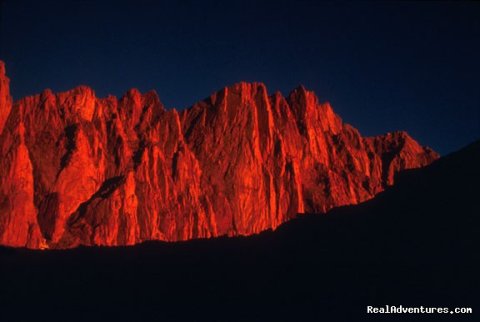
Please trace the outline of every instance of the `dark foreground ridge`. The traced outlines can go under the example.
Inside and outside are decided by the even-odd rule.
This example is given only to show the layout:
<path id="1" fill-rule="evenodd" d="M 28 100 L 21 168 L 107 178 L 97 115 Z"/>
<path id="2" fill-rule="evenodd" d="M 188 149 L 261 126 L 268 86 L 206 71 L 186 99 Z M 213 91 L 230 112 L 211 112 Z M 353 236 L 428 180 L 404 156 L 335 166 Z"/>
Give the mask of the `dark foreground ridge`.
<path id="1" fill-rule="evenodd" d="M 376 198 L 362 204 L 332 210 L 325 216 L 302 216 L 283 225 L 274 232 L 268 231 L 256 236 L 199 240 L 171 244 L 159 242 L 149 242 L 131 247 L 99 248 L 81 248 L 70 250 L 33 251 L 24 249 L 0 248 L 1 321 L 270 321 L 441 321 L 478 319 L 479 221 L 478 191 L 480 155 L 480 140 L 459 152 L 442 158 L 426 168 L 408 171 L 398 178 L 398 184 L 388 189 Z M 473 307 L 474 314 L 469 316 L 431 315 L 374 316 L 366 314 L 366 305 L 381 306 L 388 305 L 450 307 Z"/>

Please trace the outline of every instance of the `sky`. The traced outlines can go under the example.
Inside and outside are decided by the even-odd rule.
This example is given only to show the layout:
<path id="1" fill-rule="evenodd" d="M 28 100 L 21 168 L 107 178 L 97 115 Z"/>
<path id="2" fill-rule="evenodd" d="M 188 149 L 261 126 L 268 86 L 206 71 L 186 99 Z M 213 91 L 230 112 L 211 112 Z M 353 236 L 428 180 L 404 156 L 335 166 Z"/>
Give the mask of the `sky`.
<path id="1" fill-rule="evenodd" d="M 291 1 L 140 1 L 38 1 L 0 0 L 0 60 L 5 61 L 14 99 L 39 93 L 46 88 L 62 92 L 81 84 L 91 86 L 100 98 L 111 94 L 121 96 L 132 87 L 145 91 L 155 89 L 166 107 L 183 109 L 224 87 L 240 81 L 257 81 L 265 83 L 271 94 L 278 90 L 285 95 L 300 84 L 315 92 L 321 101 L 329 101 L 337 114 L 368 136 L 396 130 L 406 130 L 422 144 L 430 146 L 443 155 L 459 149 L 480 137 L 480 2 L 326 2 L 301 0 Z"/>

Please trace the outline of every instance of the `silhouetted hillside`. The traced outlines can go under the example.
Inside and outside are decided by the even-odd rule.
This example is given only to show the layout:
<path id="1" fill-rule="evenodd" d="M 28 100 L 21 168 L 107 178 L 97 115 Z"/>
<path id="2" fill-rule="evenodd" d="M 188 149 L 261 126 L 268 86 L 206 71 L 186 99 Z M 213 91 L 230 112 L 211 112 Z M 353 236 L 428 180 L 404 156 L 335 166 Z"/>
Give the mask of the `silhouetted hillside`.
<path id="1" fill-rule="evenodd" d="M 36 251 L 2 248 L 0 253 L 1 321 L 230 321 L 420 321 L 475 320 L 478 301 L 478 260 L 479 228 L 478 184 L 480 180 L 480 140 L 462 150 L 439 160 L 426 168 L 401 173 L 396 185 L 364 204 L 336 209 L 325 215 L 301 216 L 281 226 L 274 232 L 268 231 L 256 236 L 202 240 L 171 244 L 151 242 L 131 247 L 107 248 L 81 248 L 65 251 Z M 366 305 L 382 306 L 387 304 L 408 306 L 473 307 L 475 315 L 366 315 Z"/>

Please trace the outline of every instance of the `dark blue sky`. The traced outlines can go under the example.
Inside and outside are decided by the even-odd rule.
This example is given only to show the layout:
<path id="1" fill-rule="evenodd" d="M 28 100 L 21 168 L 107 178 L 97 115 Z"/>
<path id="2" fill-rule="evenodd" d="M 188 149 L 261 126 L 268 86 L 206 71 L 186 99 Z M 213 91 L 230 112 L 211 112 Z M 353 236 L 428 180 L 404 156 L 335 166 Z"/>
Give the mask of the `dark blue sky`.
<path id="1" fill-rule="evenodd" d="M 286 94 L 300 83 L 315 91 L 322 101 L 330 101 L 338 115 L 368 136 L 395 130 L 406 130 L 423 144 L 429 145 L 443 154 L 453 151 L 480 137 L 480 4 L 472 2 L 407 2 L 326 3 L 317 1 L 164 1 L 37 1 L 2 0 L 0 19 L 0 58 L 6 62 L 14 99 L 41 92 L 46 87 L 60 92 L 82 84 L 90 85 L 100 97 L 111 93 L 120 96 L 132 86 L 144 91 L 155 88 L 166 107 L 184 108 L 225 86 L 242 80 L 264 82 L 272 93 L 277 89 Z"/>

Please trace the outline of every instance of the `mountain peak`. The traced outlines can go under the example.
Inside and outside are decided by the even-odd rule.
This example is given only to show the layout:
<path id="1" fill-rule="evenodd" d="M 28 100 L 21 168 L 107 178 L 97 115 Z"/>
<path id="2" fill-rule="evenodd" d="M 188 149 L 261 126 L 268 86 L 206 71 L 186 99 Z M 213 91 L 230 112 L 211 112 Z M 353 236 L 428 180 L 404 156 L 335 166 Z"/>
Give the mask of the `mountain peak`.
<path id="1" fill-rule="evenodd" d="M 316 95 L 313 91 L 308 90 L 304 85 L 301 84 L 296 87 L 289 93 L 288 97 L 307 97 L 312 96 L 318 99 Z"/>
<path id="2" fill-rule="evenodd" d="M 303 212 L 324 212 L 334 207 L 358 203 L 372 198 L 393 182 L 395 173 L 402 170 L 424 166 L 439 157 L 402 132 L 366 138 L 336 115 L 329 103 L 320 103 L 315 94 L 301 86 L 291 92 L 286 100 L 279 92 L 269 97 L 264 83 L 240 82 L 224 88 L 180 113 L 175 110 L 165 111 L 155 91 L 144 93 L 132 88 L 122 97 L 97 98 L 93 89 L 83 85 L 57 95 L 50 91 L 18 101 L 15 110 L 22 113 L 12 113 L 8 79 L 0 77 L 0 228 L 0 244 L 19 247 L 42 248 L 69 248 L 81 245 L 130 245 L 149 240 L 174 241 L 221 236 L 249 235 L 272 229 Z"/>
<path id="3" fill-rule="evenodd" d="M 6 74 L 5 64 L 1 59 L 0 61 L 0 77 L 5 76 Z"/>
<path id="4" fill-rule="evenodd" d="M 258 92 L 262 92 L 266 93 L 267 91 L 265 84 L 260 82 L 250 82 L 242 81 L 233 84 L 229 86 L 224 87 L 222 91 L 232 93 L 237 93 L 242 96 L 250 96 Z"/>
<path id="5" fill-rule="evenodd" d="M 6 75 L 5 65 L 3 61 L 0 60 L 0 136 L 2 133 L 3 129 L 11 110 L 12 106 L 12 99 L 10 95 L 9 79 Z"/>

